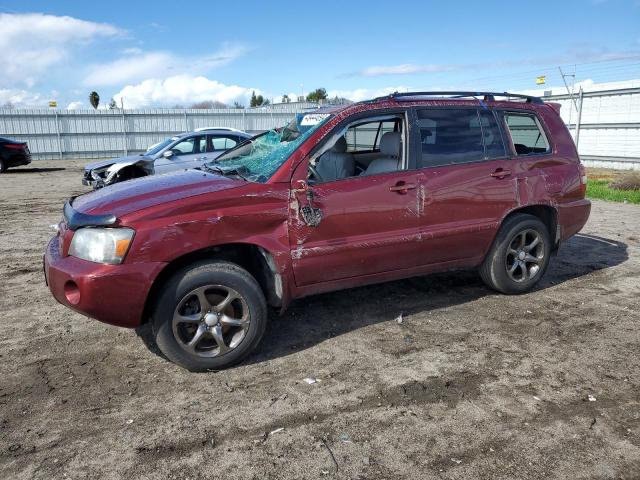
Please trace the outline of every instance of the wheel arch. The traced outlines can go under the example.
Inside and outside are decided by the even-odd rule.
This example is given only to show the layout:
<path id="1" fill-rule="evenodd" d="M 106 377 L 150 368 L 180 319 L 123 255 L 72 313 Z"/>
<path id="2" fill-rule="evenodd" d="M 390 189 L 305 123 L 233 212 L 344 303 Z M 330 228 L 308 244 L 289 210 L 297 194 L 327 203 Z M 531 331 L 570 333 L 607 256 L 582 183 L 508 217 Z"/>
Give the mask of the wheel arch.
<path id="1" fill-rule="evenodd" d="M 558 227 L 558 213 L 556 208 L 550 205 L 544 204 L 535 204 L 517 208 L 509 212 L 502 220 L 501 225 L 502 225 L 509 219 L 515 215 L 520 214 L 528 214 L 536 217 L 544 223 L 548 230 L 549 235 L 552 240 L 552 251 L 557 249 L 559 247 L 560 237 L 560 233 Z"/>
<path id="2" fill-rule="evenodd" d="M 262 246 L 250 243 L 229 243 L 208 247 L 190 252 L 177 257 L 167 264 L 154 280 L 145 302 L 141 324 L 148 323 L 153 306 L 157 299 L 162 287 L 170 277 L 180 270 L 198 261 L 207 260 L 225 260 L 236 264 L 248 271 L 256 280 L 261 288 L 269 305 L 275 307 L 283 307 L 286 303 L 283 277 L 278 270 L 274 255 Z"/>

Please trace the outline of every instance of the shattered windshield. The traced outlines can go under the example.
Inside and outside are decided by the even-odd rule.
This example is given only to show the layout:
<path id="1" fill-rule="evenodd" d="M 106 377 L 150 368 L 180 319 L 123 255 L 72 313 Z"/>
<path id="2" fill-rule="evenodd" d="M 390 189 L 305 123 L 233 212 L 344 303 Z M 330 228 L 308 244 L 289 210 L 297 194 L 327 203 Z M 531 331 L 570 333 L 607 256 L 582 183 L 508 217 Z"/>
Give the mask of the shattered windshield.
<path id="1" fill-rule="evenodd" d="M 153 146 L 146 151 L 144 155 L 154 155 L 158 153 L 174 141 L 176 140 L 176 137 L 170 137 L 172 138 L 168 138 L 161 142 Z"/>
<path id="2" fill-rule="evenodd" d="M 271 130 L 255 137 L 224 153 L 215 160 L 204 165 L 205 169 L 220 174 L 231 174 L 239 176 L 247 180 L 262 183 L 267 181 L 297 148 L 321 125 L 329 118 L 331 114 L 309 113 L 297 114 L 284 128 L 277 130 Z"/>

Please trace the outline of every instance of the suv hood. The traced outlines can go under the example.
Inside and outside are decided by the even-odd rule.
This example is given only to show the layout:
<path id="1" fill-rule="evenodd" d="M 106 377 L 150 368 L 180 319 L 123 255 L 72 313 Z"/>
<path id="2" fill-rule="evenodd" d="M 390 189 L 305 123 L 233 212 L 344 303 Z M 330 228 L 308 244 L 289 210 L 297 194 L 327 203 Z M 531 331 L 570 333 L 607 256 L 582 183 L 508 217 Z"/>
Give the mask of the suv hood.
<path id="1" fill-rule="evenodd" d="M 82 195 L 74 199 L 72 203 L 73 208 L 81 213 L 94 214 L 112 214 L 119 217 L 150 207 L 198 195 L 240 187 L 248 184 L 244 180 L 234 179 L 196 170 L 187 170 L 183 171 L 162 175 L 150 176 L 115 184 L 99 190 Z"/>
<path id="2" fill-rule="evenodd" d="M 131 155 L 127 156 L 104 160 L 88 164 L 84 166 L 85 171 L 104 168 L 114 164 L 121 164 L 125 165 L 130 164 L 134 164 L 140 161 L 151 161 L 154 159 L 148 156 L 142 155 Z"/>

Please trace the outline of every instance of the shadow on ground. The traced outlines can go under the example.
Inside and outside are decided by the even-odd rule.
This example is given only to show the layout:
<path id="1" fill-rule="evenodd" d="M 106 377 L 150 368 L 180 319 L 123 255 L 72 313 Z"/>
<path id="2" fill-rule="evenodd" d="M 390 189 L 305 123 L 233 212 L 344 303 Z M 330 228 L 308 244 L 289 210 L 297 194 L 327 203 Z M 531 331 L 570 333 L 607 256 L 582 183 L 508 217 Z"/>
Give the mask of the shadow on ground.
<path id="1" fill-rule="evenodd" d="M 410 315 L 462 304 L 496 293 L 486 287 L 476 271 L 455 271 L 355 288 L 304 298 L 294 302 L 282 317 L 272 311 L 266 333 L 256 352 L 240 365 L 257 363 L 289 355 L 314 346 L 328 339 L 371 325 L 394 320 L 400 313 Z M 594 272 L 621 264 L 628 259 L 627 245 L 621 242 L 587 234 L 577 234 L 563 245 L 535 290 L 539 291 Z M 153 341 L 149 323 L 137 329 L 137 333 L 150 351 L 166 360 Z"/>
<path id="2" fill-rule="evenodd" d="M 494 293 L 484 285 L 475 271 L 461 271 L 444 273 L 329 293 L 306 298 L 296 301 L 282 318 L 273 313 L 266 334 L 257 352 L 244 363 L 256 363 L 294 353 L 311 347 L 333 337 L 370 325 L 393 320 L 402 312 L 406 315 L 427 312 L 434 309 L 466 303 Z M 570 239 L 551 260 L 551 265 L 536 290 L 542 290 L 591 273 L 618 265 L 628 260 L 627 244 L 620 242 L 587 234 L 579 234 Z"/>

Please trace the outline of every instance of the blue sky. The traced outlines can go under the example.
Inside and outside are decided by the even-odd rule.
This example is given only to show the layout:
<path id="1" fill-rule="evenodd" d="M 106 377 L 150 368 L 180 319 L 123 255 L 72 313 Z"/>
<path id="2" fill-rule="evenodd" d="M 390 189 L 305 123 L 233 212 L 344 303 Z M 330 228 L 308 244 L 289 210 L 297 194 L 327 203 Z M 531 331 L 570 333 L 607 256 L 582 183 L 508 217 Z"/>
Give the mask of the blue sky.
<path id="1" fill-rule="evenodd" d="M 472 3 L 456 1 L 350 2 L 342 1 L 306 2 L 160 2 L 12 1 L 0 0 L 0 60 L 6 69 L 0 79 L 0 105 L 9 102 L 17 106 L 44 105 L 53 98 L 62 106 L 86 107 L 88 91 L 97 90 L 103 100 L 122 97 L 126 107 L 185 105 L 207 99 L 244 103 L 254 89 L 278 102 L 282 94 L 293 95 L 322 86 L 333 93 L 357 100 L 397 89 L 534 89 L 536 75 L 547 75 L 548 85 L 562 85 L 557 66 L 572 71 L 576 63 L 577 80 L 607 81 L 640 78 L 640 0 L 606 0 L 511 2 L 486 1 L 473 10 Z"/>

